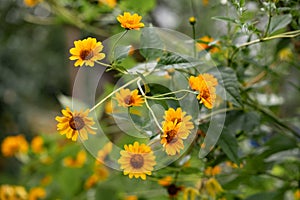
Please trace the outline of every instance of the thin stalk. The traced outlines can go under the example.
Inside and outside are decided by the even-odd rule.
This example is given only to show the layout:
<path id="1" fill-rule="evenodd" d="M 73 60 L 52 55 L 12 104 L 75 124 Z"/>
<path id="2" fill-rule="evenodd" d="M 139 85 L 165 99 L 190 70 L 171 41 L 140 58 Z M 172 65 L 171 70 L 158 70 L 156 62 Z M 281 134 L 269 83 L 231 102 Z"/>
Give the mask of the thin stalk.
<path id="1" fill-rule="evenodd" d="M 115 48 L 118 42 L 125 36 L 128 31 L 128 29 L 126 29 L 118 39 L 117 39 L 112 48 L 112 54 L 111 59 L 115 58 L 114 57 L 114 54 Z"/>
<path id="2" fill-rule="evenodd" d="M 163 130 L 158 121 L 153 111 L 149 105 L 147 99 L 148 98 L 143 99 L 145 100 L 145 104 L 146 106 L 149 110 L 154 120 L 154 121 L 159 129 L 160 129 L 161 132 L 163 132 Z M 137 82 L 138 87 L 143 97 L 144 97 L 146 96 L 140 84 L 141 79 L 140 78 Z"/>

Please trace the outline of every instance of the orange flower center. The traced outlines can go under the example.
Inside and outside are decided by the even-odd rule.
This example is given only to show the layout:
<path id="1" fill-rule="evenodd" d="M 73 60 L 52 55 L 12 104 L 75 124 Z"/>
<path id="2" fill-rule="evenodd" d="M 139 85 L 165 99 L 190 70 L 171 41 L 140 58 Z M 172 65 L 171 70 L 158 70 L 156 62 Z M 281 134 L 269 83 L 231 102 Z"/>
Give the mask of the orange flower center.
<path id="1" fill-rule="evenodd" d="M 124 100 L 125 104 L 130 105 L 132 105 L 134 103 L 134 99 L 131 95 L 127 95 L 129 96 L 126 96 Z"/>
<path id="2" fill-rule="evenodd" d="M 137 169 L 141 168 L 144 164 L 144 160 L 143 156 L 142 156 L 139 154 L 136 154 L 132 155 L 132 156 L 130 160 L 130 163 L 133 168 Z"/>
<path id="3" fill-rule="evenodd" d="M 177 141 L 176 137 L 175 139 L 173 138 L 176 136 L 177 132 L 178 131 L 172 130 L 168 132 L 167 133 L 167 138 L 166 136 L 167 143 L 173 143 Z"/>
<path id="4" fill-rule="evenodd" d="M 80 52 L 80 58 L 83 60 L 88 60 L 92 58 L 93 56 L 93 51 L 89 50 L 83 50 L 81 51 Z"/>
<path id="5" fill-rule="evenodd" d="M 70 127 L 74 130 L 81 130 L 85 125 L 85 123 L 81 117 L 77 116 L 76 117 L 72 117 L 72 118 L 69 122 Z"/>

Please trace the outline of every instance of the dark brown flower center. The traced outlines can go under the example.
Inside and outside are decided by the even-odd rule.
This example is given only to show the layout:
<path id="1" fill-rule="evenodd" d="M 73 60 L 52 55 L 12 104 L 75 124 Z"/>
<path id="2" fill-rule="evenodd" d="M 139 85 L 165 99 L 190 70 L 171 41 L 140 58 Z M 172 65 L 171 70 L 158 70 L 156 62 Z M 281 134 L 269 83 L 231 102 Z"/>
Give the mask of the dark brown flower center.
<path id="1" fill-rule="evenodd" d="M 81 130 L 85 125 L 85 123 L 81 117 L 77 116 L 73 117 L 72 118 L 69 122 L 70 127 L 74 130 Z"/>
<path id="2" fill-rule="evenodd" d="M 167 189 L 169 196 L 174 197 L 178 194 L 179 191 L 181 191 L 181 187 L 176 186 L 175 184 L 172 184 L 168 186 Z"/>
<path id="3" fill-rule="evenodd" d="M 144 160 L 143 156 L 142 156 L 139 154 L 136 154 L 132 155 L 132 156 L 130 160 L 130 163 L 133 168 L 137 169 L 141 168 L 144 164 Z"/>
<path id="4" fill-rule="evenodd" d="M 130 95 L 129 95 L 125 97 L 124 100 L 125 104 L 130 105 L 132 105 L 134 102 L 134 98 Z"/>
<path id="5" fill-rule="evenodd" d="M 89 50 L 83 50 L 81 51 L 80 52 L 80 58 L 83 60 L 88 60 L 92 58 L 93 56 L 93 51 Z"/>
<path id="6" fill-rule="evenodd" d="M 177 133 L 178 132 L 174 130 L 170 130 L 172 131 L 167 132 L 167 138 L 166 136 L 167 143 L 173 143 L 177 141 L 177 139 L 173 137 L 175 137 Z"/>

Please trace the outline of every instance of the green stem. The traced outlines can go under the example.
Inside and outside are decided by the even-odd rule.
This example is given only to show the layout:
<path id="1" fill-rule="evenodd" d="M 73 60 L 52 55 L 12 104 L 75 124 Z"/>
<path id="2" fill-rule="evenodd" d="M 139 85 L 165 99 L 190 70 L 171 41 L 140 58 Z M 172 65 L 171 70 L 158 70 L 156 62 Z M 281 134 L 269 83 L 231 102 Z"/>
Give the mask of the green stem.
<path id="1" fill-rule="evenodd" d="M 153 111 L 149 105 L 145 94 L 140 84 L 141 79 L 140 78 L 137 82 L 138 87 L 142 95 L 145 99 L 143 100 L 145 100 L 145 104 L 146 106 L 149 110 L 154 120 L 154 121 L 159 129 L 160 129 L 161 132 L 163 132 L 163 130 L 158 121 Z"/>
<path id="2" fill-rule="evenodd" d="M 271 4 L 270 2 L 269 5 L 269 15 L 267 27 L 264 34 L 264 36 L 265 38 L 268 34 L 271 22 L 272 17 Z"/>
<path id="3" fill-rule="evenodd" d="M 113 46 L 111 51 L 111 53 L 112 51 L 111 56 L 112 54 L 111 59 L 114 59 L 115 54 L 114 56 L 116 46 L 119 41 L 125 36 L 128 31 L 128 29 L 126 29 L 116 41 Z"/>
<path id="4" fill-rule="evenodd" d="M 195 40 L 196 40 L 196 37 L 195 24 L 192 24 L 193 36 L 193 43 L 194 49 L 193 47 L 194 53 L 194 57 L 197 58 L 197 45 L 196 47 L 197 43 Z"/>

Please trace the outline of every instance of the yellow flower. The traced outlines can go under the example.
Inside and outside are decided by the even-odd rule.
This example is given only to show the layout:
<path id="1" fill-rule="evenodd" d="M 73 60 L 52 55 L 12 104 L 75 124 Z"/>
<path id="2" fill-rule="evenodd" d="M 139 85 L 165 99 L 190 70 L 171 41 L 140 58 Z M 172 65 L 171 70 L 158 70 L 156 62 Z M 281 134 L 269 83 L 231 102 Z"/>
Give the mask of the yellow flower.
<path id="1" fill-rule="evenodd" d="M 22 135 L 19 135 L 15 136 L 9 136 L 4 139 L 1 146 L 1 149 L 3 156 L 10 157 L 11 157 L 17 154 L 27 153 L 28 149 L 28 144 L 24 136 Z"/>
<path id="2" fill-rule="evenodd" d="M 40 184 L 43 186 L 45 186 L 49 185 L 52 181 L 53 177 L 50 175 L 45 175 L 47 176 L 43 177 L 41 181 L 40 180 Z"/>
<path id="3" fill-rule="evenodd" d="M 138 200 L 138 197 L 134 195 L 128 195 L 130 196 L 126 196 L 124 200 Z"/>
<path id="4" fill-rule="evenodd" d="M 218 41 L 216 44 L 212 45 L 211 44 L 213 41 L 214 43 L 214 38 L 208 36 L 204 36 L 200 38 L 199 38 L 197 46 L 200 51 L 205 50 L 207 50 L 212 53 L 215 53 L 219 51 L 219 48 L 217 47 Z"/>
<path id="5" fill-rule="evenodd" d="M 165 187 L 171 185 L 172 181 L 173 183 L 173 178 L 170 176 L 166 176 L 163 178 L 158 180 L 158 184 Z"/>
<path id="6" fill-rule="evenodd" d="M 85 151 L 81 150 L 82 151 L 79 151 L 75 159 L 71 157 L 70 156 L 63 159 L 63 162 L 64 166 L 75 168 L 79 168 L 82 167 L 86 160 L 86 155 Z"/>
<path id="7" fill-rule="evenodd" d="M 193 25 L 196 23 L 196 18 L 193 16 L 189 18 L 189 22 L 192 26 Z"/>
<path id="8" fill-rule="evenodd" d="M 293 54 L 290 48 L 285 48 L 281 49 L 278 53 L 278 54 L 280 61 L 288 61 L 292 60 L 293 56 Z"/>
<path id="9" fill-rule="evenodd" d="M 28 200 L 28 196 L 27 192 L 23 186 L 19 186 L 5 185 L 1 185 L 0 188 L 0 199 L 3 200 Z"/>
<path id="10" fill-rule="evenodd" d="M 144 24 L 139 21 L 143 18 L 137 14 L 133 14 L 132 16 L 129 12 L 124 12 L 124 14 L 117 17 L 117 20 L 121 23 L 121 27 L 125 28 L 125 29 L 129 30 L 133 29 L 138 30 L 143 27 L 144 27 Z"/>
<path id="11" fill-rule="evenodd" d="M 25 0 L 23 1 L 25 5 L 29 7 L 33 7 L 37 5 L 37 4 L 41 2 L 41 0 Z"/>
<path id="12" fill-rule="evenodd" d="M 184 148 L 184 146 L 182 138 L 186 138 L 187 136 L 186 131 L 184 131 L 180 130 L 181 124 L 183 123 L 177 123 L 177 120 L 174 121 L 176 122 L 168 121 L 164 122 L 163 125 L 163 133 L 161 136 L 161 144 L 163 145 L 164 149 L 168 155 L 175 155 L 180 152 L 180 150 Z"/>
<path id="13" fill-rule="evenodd" d="M 66 109 L 61 111 L 63 115 L 62 117 L 57 116 L 56 118 L 55 118 L 58 123 L 57 125 L 57 129 L 60 133 L 62 135 L 66 134 L 67 139 L 73 139 L 71 140 L 76 141 L 79 135 L 82 140 L 87 140 L 88 138 L 88 133 L 92 134 L 96 134 L 96 133 L 93 129 L 92 125 L 95 123 L 92 118 L 88 117 L 87 117 L 89 113 L 89 109 L 88 108 L 85 112 L 81 111 L 77 112 L 76 109 L 73 113 L 68 106 Z"/>
<path id="14" fill-rule="evenodd" d="M 200 103 L 202 103 L 209 109 L 211 109 L 214 105 L 216 98 L 216 91 L 215 87 L 218 85 L 218 81 L 217 80 L 213 75 L 207 74 L 200 74 L 196 77 L 192 76 L 189 78 L 189 84 L 191 88 L 191 89 L 199 91 L 198 97 L 196 98 L 200 100 Z"/>
<path id="15" fill-rule="evenodd" d="M 103 46 L 101 42 L 96 42 L 98 41 L 94 38 L 89 37 L 88 39 L 74 41 L 74 45 L 76 46 L 70 49 L 70 53 L 73 55 L 68 58 L 71 60 L 77 60 L 74 65 L 75 67 L 79 66 L 83 66 L 83 63 L 84 65 L 93 67 L 94 66 L 94 62 L 98 60 L 101 60 L 106 57 L 104 53 L 99 53 L 103 50 Z"/>
<path id="16" fill-rule="evenodd" d="M 116 6 L 117 2 L 116 0 L 98 0 L 100 4 L 102 4 L 106 5 L 111 8 L 114 8 Z"/>
<path id="17" fill-rule="evenodd" d="M 294 193 L 294 199 L 296 200 L 300 200 L 300 189 L 297 189 Z"/>
<path id="18" fill-rule="evenodd" d="M 37 154 L 40 153 L 44 150 L 43 147 L 44 142 L 42 137 L 40 136 L 36 136 L 32 139 L 31 143 L 31 147 L 33 152 Z"/>
<path id="19" fill-rule="evenodd" d="M 46 192 L 44 188 L 40 187 L 37 187 L 30 189 L 29 194 L 29 200 L 35 200 L 44 199 L 46 196 Z"/>
<path id="20" fill-rule="evenodd" d="M 211 178 L 208 180 L 207 181 L 205 185 L 205 188 L 208 194 L 215 199 L 215 198 L 218 194 L 223 192 L 224 191 L 222 187 L 219 183 L 215 178 Z"/>
<path id="21" fill-rule="evenodd" d="M 193 123 L 190 120 L 193 118 L 189 115 L 186 115 L 186 112 L 183 112 L 181 108 L 177 108 L 176 110 L 172 108 L 169 108 L 165 113 L 164 117 L 165 121 L 168 121 L 175 122 L 176 119 L 177 123 L 181 123 L 181 129 L 182 131 L 186 131 L 185 133 L 186 137 L 187 137 L 190 132 L 194 127 Z M 184 139 L 186 139 L 185 138 L 181 138 Z"/>
<path id="22" fill-rule="evenodd" d="M 104 163 L 105 163 L 105 161 L 107 158 L 109 154 L 112 150 L 112 148 L 113 144 L 110 142 L 108 142 L 108 143 L 104 145 L 104 147 L 100 150 L 98 151 L 97 158 L 97 162 Z"/>
<path id="23" fill-rule="evenodd" d="M 138 95 L 138 90 L 136 89 L 132 91 L 131 91 L 128 89 L 123 89 L 123 88 L 120 90 L 121 91 L 116 93 L 116 98 L 118 102 L 118 105 L 123 107 L 140 106 L 144 103 L 144 100 L 141 95 Z"/>
<path id="24" fill-rule="evenodd" d="M 120 152 L 121 156 L 118 162 L 121 166 L 120 168 L 124 170 L 123 171 L 124 175 L 129 175 L 130 179 L 134 177 L 137 178 L 141 177 L 141 179 L 146 180 L 146 175 L 151 175 L 154 168 L 154 165 L 156 165 L 155 157 L 152 150 L 151 151 L 151 147 L 144 144 L 139 144 L 138 142 L 134 142 L 134 144 L 124 145 L 124 149 L 126 149 Z"/>
<path id="25" fill-rule="evenodd" d="M 93 173 L 86 181 L 84 187 L 86 188 L 84 189 L 89 189 L 97 184 L 99 181 L 104 180 L 108 177 L 109 173 L 105 166 L 101 165 L 97 165 L 95 169 L 94 175 Z"/>
<path id="26" fill-rule="evenodd" d="M 190 187 L 186 188 L 185 187 L 184 192 L 183 199 L 186 200 L 195 200 L 196 196 L 200 195 L 199 191 L 197 189 Z"/>
<path id="27" fill-rule="evenodd" d="M 205 175 L 209 176 L 213 176 L 217 175 L 221 173 L 221 167 L 220 166 L 216 166 L 212 167 L 210 166 L 206 168 L 204 172 L 205 174 Z"/>

